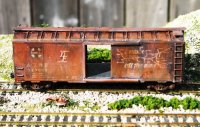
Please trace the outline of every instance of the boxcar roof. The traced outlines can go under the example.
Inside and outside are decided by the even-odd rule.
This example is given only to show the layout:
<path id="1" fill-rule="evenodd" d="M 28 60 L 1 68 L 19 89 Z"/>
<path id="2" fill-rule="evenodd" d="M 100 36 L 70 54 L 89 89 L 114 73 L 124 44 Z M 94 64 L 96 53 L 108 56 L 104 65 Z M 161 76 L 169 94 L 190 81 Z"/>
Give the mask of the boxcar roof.
<path id="1" fill-rule="evenodd" d="M 94 31 L 99 32 L 97 31 L 102 32 L 100 31 L 105 32 L 103 31 L 108 32 L 118 32 L 122 31 L 124 32 L 128 31 L 126 32 L 133 31 L 176 31 L 185 30 L 185 28 L 183 27 L 166 28 L 129 28 L 125 27 L 119 28 L 103 27 L 29 27 L 19 26 L 21 27 L 16 27 L 12 30 L 17 31 L 81 31 L 79 32 L 83 31 L 87 31 L 96 32 Z"/>

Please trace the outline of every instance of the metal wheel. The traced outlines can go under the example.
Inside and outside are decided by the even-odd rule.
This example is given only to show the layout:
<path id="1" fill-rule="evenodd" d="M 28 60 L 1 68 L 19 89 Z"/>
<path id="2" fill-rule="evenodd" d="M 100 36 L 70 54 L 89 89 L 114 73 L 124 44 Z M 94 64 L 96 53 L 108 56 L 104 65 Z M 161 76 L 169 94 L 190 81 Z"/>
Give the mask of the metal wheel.
<path id="1" fill-rule="evenodd" d="M 32 83 L 31 88 L 33 90 L 41 90 L 43 87 L 39 84 L 41 83 Z"/>
<path id="2" fill-rule="evenodd" d="M 50 89 L 53 83 L 52 82 L 48 82 L 44 81 L 44 82 L 37 83 L 33 83 L 31 86 L 32 90 L 38 90 L 36 91 L 42 90 L 46 90 Z"/>
<path id="3" fill-rule="evenodd" d="M 51 89 L 51 88 L 53 84 L 52 82 L 41 82 L 41 86 L 42 85 L 44 89 Z"/>
<path id="4" fill-rule="evenodd" d="M 29 90 L 31 87 L 31 82 L 22 82 L 21 85 L 23 89 Z"/>
<path id="5" fill-rule="evenodd" d="M 160 84 L 156 83 L 157 84 L 153 84 L 147 85 L 147 89 L 153 89 L 160 92 L 164 92 L 168 90 L 172 90 L 175 89 L 176 85 L 172 83 L 164 83 Z"/>

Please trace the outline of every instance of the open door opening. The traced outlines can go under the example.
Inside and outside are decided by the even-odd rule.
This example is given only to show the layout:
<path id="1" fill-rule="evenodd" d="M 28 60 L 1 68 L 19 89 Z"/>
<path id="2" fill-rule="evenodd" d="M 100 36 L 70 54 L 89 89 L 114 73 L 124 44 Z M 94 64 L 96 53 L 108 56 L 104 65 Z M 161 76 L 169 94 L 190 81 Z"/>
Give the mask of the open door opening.
<path id="1" fill-rule="evenodd" d="M 91 79 L 106 78 L 110 78 L 111 72 L 110 74 L 111 68 L 111 46 L 109 45 L 87 45 L 85 49 L 86 49 L 86 78 Z"/>

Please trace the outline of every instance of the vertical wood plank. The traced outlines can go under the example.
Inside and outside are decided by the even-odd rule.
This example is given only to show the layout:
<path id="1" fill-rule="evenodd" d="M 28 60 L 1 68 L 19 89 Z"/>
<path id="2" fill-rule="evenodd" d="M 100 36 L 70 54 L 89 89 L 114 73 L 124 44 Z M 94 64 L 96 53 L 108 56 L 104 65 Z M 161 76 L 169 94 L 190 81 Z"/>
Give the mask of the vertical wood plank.
<path id="1" fill-rule="evenodd" d="M 8 23 L 3 21 L 7 19 L 5 16 L 5 11 L 4 7 L 5 5 L 5 1 L 1 0 L 0 1 L 0 34 L 4 34 L 9 32 L 7 32 L 8 30 L 6 28 L 7 24 Z"/>
<path id="2" fill-rule="evenodd" d="M 19 24 L 26 25 L 30 25 L 31 21 L 30 20 L 30 1 L 28 0 L 1 0 L 0 3 L 0 32 L 1 34 L 5 34 L 12 33 L 12 28 L 18 26 Z"/>
<path id="3" fill-rule="evenodd" d="M 33 0 L 31 4 L 32 4 L 32 20 L 33 25 L 39 25 L 45 23 L 55 27 L 70 26 L 77 26 L 78 24 L 78 0 Z"/>
<path id="4" fill-rule="evenodd" d="M 194 11 L 198 9 L 200 9 L 200 0 L 170 0 L 170 21 L 176 18 L 180 15 L 182 15 L 188 13 L 192 11 Z"/>
<path id="5" fill-rule="evenodd" d="M 20 16 L 16 19 L 18 19 L 18 23 L 21 24 L 29 25 L 30 27 L 31 23 L 31 11 L 30 4 L 30 0 L 15 0 L 17 1 L 16 5 L 17 5 L 16 11 L 17 9 L 17 16 Z"/>
<path id="6" fill-rule="evenodd" d="M 103 26 L 118 27 L 122 27 L 124 24 L 124 0 L 80 0 L 80 22 L 81 26 Z"/>
<path id="7" fill-rule="evenodd" d="M 126 26 L 129 27 L 160 27 L 166 24 L 167 20 L 167 15 L 168 1 L 166 0 L 126 0 Z"/>

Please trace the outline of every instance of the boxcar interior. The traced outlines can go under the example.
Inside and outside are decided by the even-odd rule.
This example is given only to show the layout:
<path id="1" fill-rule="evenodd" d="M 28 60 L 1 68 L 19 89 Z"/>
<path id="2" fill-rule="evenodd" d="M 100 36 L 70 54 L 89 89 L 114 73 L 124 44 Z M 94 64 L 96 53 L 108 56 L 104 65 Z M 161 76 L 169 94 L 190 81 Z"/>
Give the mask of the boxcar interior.
<path id="1" fill-rule="evenodd" d="M 86 78 L 91 79 L 106 78 L 110 78 L 111 76 L 111 61 L 104 62 L 104 61 L 93 62 L 89 61 L 86 59 Z M 85 47 L 86 51 L 84 52 L 86 52 L 86 56 L 85 58 L 87 58 L 87 52 L 89 45 L 86 45 Z M 103 45 L 104 48 L 105 46 L 108 47 L 112 47 L 109 45 Z M 98 48 L 101 48 L 102 46 L 98 46 Z"/>

